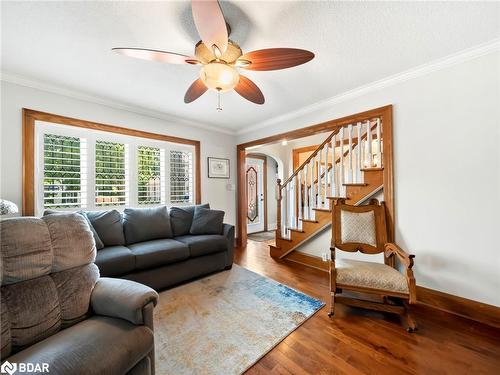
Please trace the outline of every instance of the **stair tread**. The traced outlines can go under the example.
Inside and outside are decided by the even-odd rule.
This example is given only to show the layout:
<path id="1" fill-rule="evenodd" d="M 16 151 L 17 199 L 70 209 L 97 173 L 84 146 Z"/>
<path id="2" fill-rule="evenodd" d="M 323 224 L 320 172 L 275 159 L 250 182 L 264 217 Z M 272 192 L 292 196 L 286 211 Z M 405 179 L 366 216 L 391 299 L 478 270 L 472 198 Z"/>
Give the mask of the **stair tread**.
<path id="1" fill-rule="evenodd" d="M 331 209 L 321 208 L 313 208 L 313 210 L 318 211 L 327 212 L 331 212 Z"/>
<path id="2" fill-rule="evenodd" d="M 368 184 L 366 183 L 344 183 L 343 186 L 368 186 Z"/>
<path id="3" fill-rule="evenodd" d="M 330 199 L 343 199 L 348 200 L 351 198 L 347 197 L 332 196 L 328 196 L 325 198 Z"/>
<path id="4" fill-rule="evenodd" d="M 317 220 L 305 219 L 300 219 L 301 221 L 306 222 L 314 223 L 318 223 L 318 222 Z"/>
<path id="5" fill-rule="evenodd" d="M 277 240 L 281 240 L 285 241 L 292 242 L 292 239 L 291 239 L 280 237 L 281 238 L 277 238 Z"/>
<path id="6" fill-rule="evenodd" d="M 295 232 L 301 233 L 305 233 L 306 232 L 300 229 L 292 228 L 286 228 L 289 230 Z"/>
<path id="7" fill-rule="evenodd" d="M 381 171 L 385 168 L 381 167 L 373 167 L 369 168 L 361 168 L 361 171 Z"/>

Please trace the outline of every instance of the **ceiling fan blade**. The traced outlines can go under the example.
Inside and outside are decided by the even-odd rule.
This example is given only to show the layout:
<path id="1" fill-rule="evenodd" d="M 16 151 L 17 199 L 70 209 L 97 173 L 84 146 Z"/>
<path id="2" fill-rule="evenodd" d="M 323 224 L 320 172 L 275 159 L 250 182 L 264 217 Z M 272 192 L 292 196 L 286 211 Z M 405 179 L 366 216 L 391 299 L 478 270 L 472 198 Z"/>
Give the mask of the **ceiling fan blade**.
<path id="1" fill-rule="evenodd" d="M 225 20 L 220 6 L 218 0 L 192 0 L 192 12 L 196 28 L 203 42 L 207 47 L 211 51 L 218 57 L 226 51 L 228 44 L 228 32 Z M 213 47 L 215 44 L 216 48 Z"/>
<path id="2" fill-rule="evenodd" d="M 131 57 L 153 61 L 174 64 L 198 64 L 199 62 L 196 58 L 180 54 L 169 52 L 157 50 L 138 48 L 113 48 L 112 51 L 119 54 Z"/>
<path id="3" fill-rule="evenodd" d="M 242 64 L 235 63 L 242 68 L 250 70 L 266 71 L 269 70 L 276 70 L 288 68 L 303 64 L 311 60 L 315 57 L 314 53 L 306 50 L 289 48 L 271 48 L 269 49 L 265 49 L 253 51 L 242 55 L 238 60 L 242 60 Z M 251 64 L 246 63 L 250 60 Z"/>
<path id="4" fill-rule="evenodd" d="M 255 83 L 248 78 L 240 74 L 239 82 L 234 89 L 237 93 L 246 99 L 254 103 L 259 104 L 264 104 L 265 100 L 264 96 L 260 89 L 256 85 Z"/>
<path id="5" fill-rule="evenodd" d="M 190 103 L 197 99 L 198 98 L 208 90 L 207 86 L 200 80 L 202 79 L 198 79 L 194 81 L 186 92 L 184 98 L 184 102 L 186 103 Z"/>

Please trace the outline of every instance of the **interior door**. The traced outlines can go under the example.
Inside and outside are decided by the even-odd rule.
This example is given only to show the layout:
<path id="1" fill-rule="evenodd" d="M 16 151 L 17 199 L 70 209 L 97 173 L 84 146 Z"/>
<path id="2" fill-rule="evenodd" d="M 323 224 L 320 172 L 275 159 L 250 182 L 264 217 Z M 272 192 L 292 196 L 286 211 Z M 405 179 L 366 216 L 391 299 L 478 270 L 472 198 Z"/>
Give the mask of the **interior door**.
<path id="1" fill-rule="evenodd" d="M 262 159 L 247 157 L 246 160 L 246 180 L 247 202 L 248 203 L 247 210 L 247 233 L 252 233 L 264 231 L 265 212 L 264 211 L 264 172 L 264 160 Z"/>

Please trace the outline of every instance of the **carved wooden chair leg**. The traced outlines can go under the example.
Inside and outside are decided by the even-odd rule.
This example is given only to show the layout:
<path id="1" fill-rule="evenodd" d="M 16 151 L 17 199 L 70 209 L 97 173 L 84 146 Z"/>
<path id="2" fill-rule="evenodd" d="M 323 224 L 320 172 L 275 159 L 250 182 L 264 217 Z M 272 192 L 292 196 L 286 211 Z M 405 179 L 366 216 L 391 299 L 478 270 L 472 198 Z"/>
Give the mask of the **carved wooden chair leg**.
<path id="1" fill-rule="evenodd" d="M 405 308 L 405 315 L 407 322 L 408 326 L 407 331 L 410 333 L 412 333 L 416 331 L 417 329 L 417 325 L 410 313 L 410 308 L 409 304 L 405 301 L 404 300 L 403 304 Z"/>
<path id="2" fill-rule="evenodd" d="M 331 296 L 330 311 L 328 314 L 329 318 L 330 317 L 334 316 L 334 311 L 335 297 L 335 293 L 333 292 L 331 292 Z"/>

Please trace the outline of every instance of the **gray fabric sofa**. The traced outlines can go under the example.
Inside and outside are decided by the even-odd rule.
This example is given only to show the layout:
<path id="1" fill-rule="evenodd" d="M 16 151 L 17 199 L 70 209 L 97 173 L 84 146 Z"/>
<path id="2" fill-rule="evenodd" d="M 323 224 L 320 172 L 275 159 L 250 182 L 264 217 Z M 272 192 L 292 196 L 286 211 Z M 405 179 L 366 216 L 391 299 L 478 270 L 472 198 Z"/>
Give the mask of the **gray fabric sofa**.
<path id="1" fill-rule="evenodd" d="M 1 281 L 1 360 L 17 364 L 22 362 L 47 366 L 50 374 L 63 375 L 70 374 L 75 375 L 154 374 L 154 354 L 153 309 L 158 299 L 158 294 L 147 286 L 127 280 L 107 278 L 100 278 L 98 268 L 94 263 L 96 251 L 93 235 L 87 221 L 82 215 L 71 213 L 40 218 L 26 217 L 9 219 L 0 222 L 1 234 L 0 271 Z"/>
<path id="2" fill-rule="evenodd" d="M 122 215 L 116 210 L 107 211 L 85 212 L 103 246 L 97 253 L 95 263 L 98 267 L 102 276 L 117 277 L 136 281 L 159 290 L 205 275 L 231 268 L 233 262 L 234 244 L 234 226 L 222 223 L 223 211 L 209 210 L 220 214 L 217 221 L 208 216 L 204 222 L 202 216 L 194 229 L 192 225 L 196 209 L 208 208 L 208 204 L 199 206 L 173 207 L 168 210 L 165 206 L 139 209 L 126 209 Z M 190 234 L 195 229 L 195 233 L 210 232 L 209 234 Z"/>

